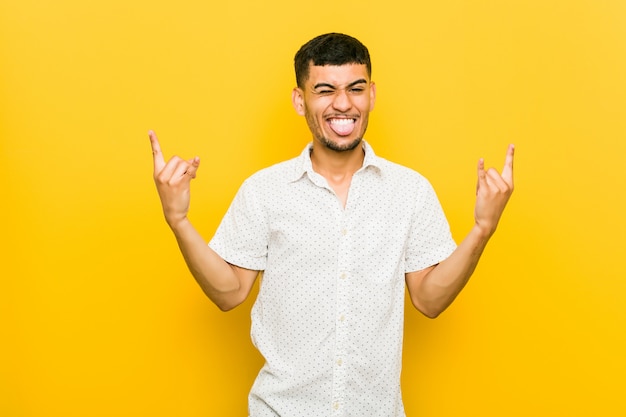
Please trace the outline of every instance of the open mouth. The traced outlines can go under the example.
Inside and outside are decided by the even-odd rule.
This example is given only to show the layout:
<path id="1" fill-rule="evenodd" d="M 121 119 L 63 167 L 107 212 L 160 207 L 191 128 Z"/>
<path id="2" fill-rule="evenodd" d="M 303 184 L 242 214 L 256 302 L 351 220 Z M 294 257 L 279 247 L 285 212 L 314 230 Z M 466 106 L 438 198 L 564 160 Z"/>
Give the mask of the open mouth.
<path id="1" fill-rule="evenodd" d="M 352 118 L 331 118 L 327 120 L 329 126 L 333 132 L 340 136 L 348 136 L 354 131 L 356 119 Z"/>

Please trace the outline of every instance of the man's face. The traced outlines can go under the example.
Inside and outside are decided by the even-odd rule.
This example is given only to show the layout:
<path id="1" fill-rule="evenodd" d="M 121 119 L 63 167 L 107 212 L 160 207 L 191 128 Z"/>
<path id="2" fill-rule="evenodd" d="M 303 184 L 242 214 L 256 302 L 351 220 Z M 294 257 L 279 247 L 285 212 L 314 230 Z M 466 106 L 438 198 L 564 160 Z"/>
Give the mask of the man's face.
<path id="1" fill-rule="evenodd" d="M 317 66 L 310 64 L 309 71 L 309 76 L 303 88 L 294 88 L 292 95 L 293 106 L 299 114 L 305 116 L 307 123 L 315 141 L 327 148 L 339 152 L 351 150 L 357 147 L 362 139 L 368 124 L 369 112 L 373 109 L 375 100 L 375 84 L 369 80 L 366 66 L 361 64 L 350 64 L 338 66 Z"/>

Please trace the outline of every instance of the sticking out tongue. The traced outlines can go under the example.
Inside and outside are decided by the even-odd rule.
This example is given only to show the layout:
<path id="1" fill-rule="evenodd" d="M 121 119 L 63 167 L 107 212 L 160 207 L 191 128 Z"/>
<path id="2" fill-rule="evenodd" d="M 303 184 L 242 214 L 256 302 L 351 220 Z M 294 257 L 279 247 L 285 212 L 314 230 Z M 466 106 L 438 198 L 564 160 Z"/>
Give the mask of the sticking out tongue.
<path id="1" fill-rule="evenodd" d="M 348 118 L 336 118 L 328 120 L 330 127 L 337 135 L 342 136 L 346 136 L 351 134 L 354 129 L 355 124 L 354 119 Z"/>

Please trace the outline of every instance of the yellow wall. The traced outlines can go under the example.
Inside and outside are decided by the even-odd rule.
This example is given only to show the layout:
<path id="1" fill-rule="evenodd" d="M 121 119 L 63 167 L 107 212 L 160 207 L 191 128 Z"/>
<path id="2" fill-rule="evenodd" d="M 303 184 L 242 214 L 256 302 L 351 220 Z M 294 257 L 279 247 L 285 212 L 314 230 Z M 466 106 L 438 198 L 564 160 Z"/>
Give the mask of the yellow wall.
<path id="1" fill-rule="evenodd" d="M 409 416 L 625 416 L 624 379 L 626 372 L 626 286 L 624 276 L 626 112 L 626 6 L 624 0 L 368 1 L 355 3 L 272 1 L 154 1 L 3 0 L 0 4 L 0 213 L 2 228 L 0 311 L 0 416 L 244 416 L 247 391 L 262 361 L 249 342 L 249 303 L 229 314 L 220 313 L 203 295 L 187 272 L 163 218 L 152 181 L 148 129 L 157 130 L 166 155 L 202 156 L 198 179 L 193 183 L 192 218 L 208 240 L 243 178 L 262 167 L 297 154 L 309 139 L 304 122 L 290 106 L 293 54 L 302 43 L 321 32 L 344 31 L 363 39 L 372 53 L 379 97 L 367 137 L 379 154 L 420 170 L 435 184 L 457 239 L 471 227 L 476 159 L 501 167 L 507 142 L 517 143 L 516 191 L 499 229 L 469 287 L 445 314 L 433 322 L 407 310 L 403 388 Z"/>

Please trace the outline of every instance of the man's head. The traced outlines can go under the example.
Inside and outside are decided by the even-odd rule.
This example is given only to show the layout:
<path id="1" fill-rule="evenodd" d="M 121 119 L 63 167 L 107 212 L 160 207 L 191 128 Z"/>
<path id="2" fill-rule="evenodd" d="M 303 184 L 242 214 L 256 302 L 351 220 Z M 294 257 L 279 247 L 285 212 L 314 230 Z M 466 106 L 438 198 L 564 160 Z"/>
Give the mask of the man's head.
<path id="1" fill-rule="evenodd" d="M 310 65 L 317 66 L 324 66 L 328 65 L 339 66 L 347 64 L 362 64 L 366 66 L 368 74 L 371 78 L 371 64 L 368 49 L 358 40 L 348 35 L 337 33 L 328 33 L 314 38 L 302 46 L 295 56 L 294 63 L 296 78 L 298 87 L 303 88 L 309 74 Z"/>
<path id="2" fill-rule="evenodd" d="M 375 85 L 371 80 L 371 67 L 369 54 L 366 47 L 361 42 L 347 35 L 332 33 L 317 37 L 305 44 L 297 53 L 295 59 L 296 74 L 298 85 L 292 92 L 292 101 L 294 108 L 298 114 L 305 117 L 310 130 L 313 134 L 314 142 L 327 149 L 338 152 L 342 152 L 355 150 L 361 141 L 368 125 L 369 113 L 373 108 L 375 100 Z"/>

